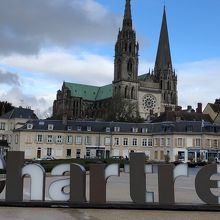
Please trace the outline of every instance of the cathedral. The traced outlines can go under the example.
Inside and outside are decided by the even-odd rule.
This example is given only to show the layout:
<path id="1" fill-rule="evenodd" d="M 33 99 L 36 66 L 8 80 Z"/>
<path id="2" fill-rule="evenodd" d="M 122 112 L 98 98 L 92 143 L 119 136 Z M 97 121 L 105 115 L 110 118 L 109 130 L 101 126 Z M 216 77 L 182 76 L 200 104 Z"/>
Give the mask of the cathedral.
<path id="1" fill-rule="evenodd" d="M 61 118 L 65 115 L 69 119 L 103 119 L 110 105 L 115 103 L 111 101 L 115 99 L 120 99 L 120 103 L 129 103 L 135 106 L 134 116 L 137 115 L 145 120 L 149 120 L 151 115 L 158 116 L 167 110 L 175 110 L 178 104 L 177 89 L 177 76 L 173 68 L 170 49 L 168 32 L 165 7 L 164 9 L 158 47 L 154 69 L 147 73 L 138 76 L 139 52 L 139 45 L 136 39 L 136 34 L 133 28 L 131 10 L 131 5 L 130 0 L 126 0 L 123 22 L 122 27 L 119 31 L 115 47 L 114 70 L 114 78 L 112 84 L 106 85 L 101 87 L 67 82 L 63 82 L 62 89 L 57 91 L 57 96 L 53 106 L 53 118 Z"/>

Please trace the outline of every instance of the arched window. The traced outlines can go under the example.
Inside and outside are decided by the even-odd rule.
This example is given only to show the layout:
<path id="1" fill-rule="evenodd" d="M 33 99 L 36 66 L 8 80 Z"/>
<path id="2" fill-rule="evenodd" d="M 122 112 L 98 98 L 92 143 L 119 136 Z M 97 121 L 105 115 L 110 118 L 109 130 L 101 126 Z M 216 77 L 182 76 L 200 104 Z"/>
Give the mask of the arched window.
<path id="1" fill-rule="evenodd" d="M 131 92 L 131 98 L 134 99 L 135 99 L 135 91 L 134 87 L 132 87 Z"/>
<path id="2" fill-rule="evenodd" d="M 128 96 L 128 86 L 125 87 L 124 97 L 127 98 Z"/>
<path id="3" fill-rule="evenodd" d="M 121 61 L 120 58 L 117 62 L 117 73 L 116 80 L 120 79 L 121 69 Z"/>
<path id="4" fill-rule="evenodd" d="M 129 46 L 129 52 L 132 52 L 132 43 L 130 43 Z"/>
<path id="5" fill-rule="evenodd" d="M 125 43 L 124 48 L 125 52 L 127 52 L 127 43 Z"/>
<path id="6" fill-rule="evenodd" d="M 170 90 L 170 82 L 168 80 L 167 85 L 167 89 Z"/>
<path id="7" fill-rule="evenodd" d="M 132 65 L 132 60 L 130 58 L 127 64 L 127 70 L 130 74 L 132 72 L 133 64 Z"/>

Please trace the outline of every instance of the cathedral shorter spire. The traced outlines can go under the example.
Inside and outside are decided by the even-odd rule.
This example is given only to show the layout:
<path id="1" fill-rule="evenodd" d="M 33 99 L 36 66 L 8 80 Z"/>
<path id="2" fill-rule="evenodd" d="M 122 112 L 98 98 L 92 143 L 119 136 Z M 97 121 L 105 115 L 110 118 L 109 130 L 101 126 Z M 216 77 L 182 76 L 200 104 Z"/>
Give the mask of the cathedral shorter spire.
<path id="1" fill-rule="evenodd" d="M 165 5 L 164 8 L 162 23 L 160 35 L 158 47 L 156 59 L 155 66 L 155 70 L 166 70 L 170 68 L 172 69 L 172 63 L 170 50 L 169 39 L 167 24 L 166 13 Z"/>
<path id="2" fill-rule="evenodd" d="M 127 28 L 131 28 L 132 30 L 132 20 L 131 11 L 131 7 L 130 0 L 126 0 L 126 2 L 124 14 L 123 25 L 123 29 Z"/>

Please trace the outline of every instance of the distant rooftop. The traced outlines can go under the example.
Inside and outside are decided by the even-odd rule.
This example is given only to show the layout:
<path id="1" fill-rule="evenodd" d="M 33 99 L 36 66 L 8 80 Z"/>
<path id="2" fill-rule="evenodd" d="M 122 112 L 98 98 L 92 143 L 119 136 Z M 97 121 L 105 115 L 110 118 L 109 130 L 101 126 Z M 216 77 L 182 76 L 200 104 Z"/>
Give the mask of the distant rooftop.
<path id="1" fill-rule="evenodd" d="M 152 121 L 154 122 L 158 122 L 173 121 L 199 121 L 212 122 L 212 121 L 211 117 L 207 114 L 198 113 L 194 112 L 178 111 L 167 111 L 163 113 L 159 116 L 159 117 Z"/>
<path id="2" fill-rule="evenodd" d="M 37 119 L 37 117 L 34 112 L 33 110 L 26 108 L 18 107 L 17 109 L 17 107 L 12 110 L 1 116 L 0 118 L 7 119 L 19 118 L 30 119 Z"/>

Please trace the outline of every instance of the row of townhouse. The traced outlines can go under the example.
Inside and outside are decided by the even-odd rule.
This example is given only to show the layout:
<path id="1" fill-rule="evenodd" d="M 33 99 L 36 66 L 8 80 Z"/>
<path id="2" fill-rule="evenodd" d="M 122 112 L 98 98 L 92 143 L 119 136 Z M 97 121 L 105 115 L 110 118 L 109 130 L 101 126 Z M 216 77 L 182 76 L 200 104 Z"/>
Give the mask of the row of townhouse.
<path id="1" fill-rule="evenodd" d="M 108 158 L 114 156 L 118 157 L 121 156 L 125 158 L 128 157 L 130 152 L 144 152 L 149 160 L 160 161 L 164 161 L 165 155 L 169 155 L 171 161 L 180 160 L 186 162 L 193 157 L 195 161 L 202 157 L 205 161 L 210 156 L 217 157 L 220 150 L 220 127 L 209 123 L 205 123 L 201 121 L 182 121 L 170 122 L 148 123 L 130 123 L 110 122 L 88 121 L 74 121 L 70 120 L 66 121 L 50 120 L 29 120 L 23 127 L 14 130 L 13 134 L 8 139 L 11 150 L 24 151 L 26 159 L 41 158 L 50 155 L 58 159 L 63 158 L 90 158 L 101 157 Z"/>

